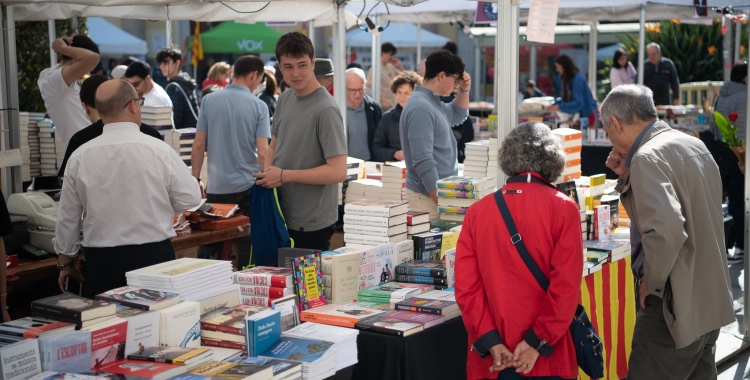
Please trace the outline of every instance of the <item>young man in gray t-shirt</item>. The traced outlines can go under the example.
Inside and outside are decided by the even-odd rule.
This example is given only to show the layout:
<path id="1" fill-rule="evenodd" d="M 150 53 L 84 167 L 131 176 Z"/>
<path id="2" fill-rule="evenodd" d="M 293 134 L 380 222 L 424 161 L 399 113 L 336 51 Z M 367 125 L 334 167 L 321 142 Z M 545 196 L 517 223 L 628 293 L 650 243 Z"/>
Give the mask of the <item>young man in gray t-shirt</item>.
<path id="1" fill-rule="evenodd" d="M 272 138 L 262 173 L 253 175 L 258 178 L 255 184 L 268 188 L 279 188 L 282 196 L 282 211 L 291 237 L 295 243 L 295 248 L 328 250 L 338 216 L 337 197 L 337 183 L 343 182 L 346 176 L 347 141 L 345 136 L 340 109 L 331 96 L 316 80 L 314 72 L 314 48 L 309 38 L 297 31 L 281 36 L 276 46 L 276 56 L 285 81 L 292 89 L 285 92 L 279 98 L 272 128 Z"/>

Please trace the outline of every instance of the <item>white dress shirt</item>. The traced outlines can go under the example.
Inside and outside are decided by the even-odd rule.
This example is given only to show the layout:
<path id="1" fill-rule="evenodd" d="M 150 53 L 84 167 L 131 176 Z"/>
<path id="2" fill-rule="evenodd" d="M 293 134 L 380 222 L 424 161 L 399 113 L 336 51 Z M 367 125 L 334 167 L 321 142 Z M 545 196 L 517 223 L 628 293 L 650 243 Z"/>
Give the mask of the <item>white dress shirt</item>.
<path id="1" fill-rule="evenodd" d="M 162 87 L 156 83 L 152 81 L 153 88 L 147 93 L 143 95 L 144 99 L 144 106 L 161 106 L 173 108 L 173 104 L 170 97 Z"/>
<path id="2" fill-rule="evenodd" d="M 173 149 L 165 143 L 140 132 L 139 126 L 133 123 L 114 123 L 105 125 L 102 135 L 83 145 L 72 154 L 66 167 L 53 244 L 57 253 L 72 256 L 76 255 L 82 245 L 86 247 L 110 247 L 158 242 L 176 236 L 172 226 L 173 216 L 199 205 L 201 197 L 198 184 L 188 168 Z M 79 237 L 83 223 L 83 240 Z"/>

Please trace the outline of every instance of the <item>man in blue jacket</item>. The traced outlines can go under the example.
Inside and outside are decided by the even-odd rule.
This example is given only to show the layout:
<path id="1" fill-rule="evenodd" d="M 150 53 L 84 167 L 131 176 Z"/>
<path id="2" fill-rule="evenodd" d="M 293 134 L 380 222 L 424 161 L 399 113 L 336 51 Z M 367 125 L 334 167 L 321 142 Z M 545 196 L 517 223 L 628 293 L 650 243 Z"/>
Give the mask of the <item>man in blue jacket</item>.
<path id="1" fill-rule="evenodd" d="M 672 99 L 671 104 L 676 105 L 680 105 L 680 91 L 679 86 L 680 84 L 676 68 L 672 60 L 662 57 L 660 45 L 656 43 L 649 43 L 647 47 L 648 60 L 644 63 L 644 85 L 653 91 L 653 97 L 655 105 L 670 105 L 670 88 L 672 92 Z"/>
<path id="2" fill-rule="evenodd" d="M 156 56 L 156 60 L 162 72 L 168 78 L 168 83 L 165 89 L 173 104 L 173 118 L 174 124 L 176 129 L 189 128 L 195 128 L 197 124 L 199 111 L 198 104 L 198 98 L 195 92 L 196 84 L 189 74 L 181 70 L 182 64 L 182 52 L 178 49 L 167 47 L 160 50 Z"/>

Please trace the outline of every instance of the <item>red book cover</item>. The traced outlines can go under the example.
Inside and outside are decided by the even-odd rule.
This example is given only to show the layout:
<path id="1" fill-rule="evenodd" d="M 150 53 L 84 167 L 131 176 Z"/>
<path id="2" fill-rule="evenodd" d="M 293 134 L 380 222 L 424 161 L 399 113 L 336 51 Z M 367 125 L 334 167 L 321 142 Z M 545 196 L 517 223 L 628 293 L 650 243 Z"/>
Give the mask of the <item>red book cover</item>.
<path id="1" fill-rule="evenodd" d="M 241 271 L 236 273 L 236 277 L 235 279 L 238 284 L 245 285 L 266 286 L 270 287 L 289 288 L 293 287 L 292 274 L 292 268 L 265 267 L 261 266 Z"/>
<path id="2" fill-rule="evenodd" d="M 413 224 L 413 217 L 416 217 L 422 215 L 429 215 L 429 214 L 425 212 L 421 212 L 411 211 L 407 213 L 407 224 L 408 226 L 412 226 Z"/>
<path id="3" fill-rule="evenodd" d="M 155 362 L 136 360 L 120 360 L 106 364 L 93 368 L 93 370 L 102 372 L 141 377 L 146 378 L 152 378 L 164 372 L 182 367 L 186 369 L 184 366 Z"/>
<path id="4" fill-rule="evenodd" d="M 127 336 L 127 320 L 123 321 L 114 325 L 96 330 L 91 331 L 92 368 L 125 358 L 125 347 Z"/>
<path id="5" fill-rule="evenodd" d="M 46 324 L 41 326 L 28 329 L 23 334 L 24 339 L 34 339 L 38 338 L 39 334 L 49 331 L 68 326 L 73 325 L 72 323 L 62 322 L 53 322 L 55 323 Z"/>
<path id="6" fill-rule="evenodd" d="M 293 288 L 270 287 L 266 286 L 240 285 L 240 291 L 242 295 L 253 296 L 259 296 L 273 298 L 280 298 L 289 295 L 294 294 Z"/>
<path id="7" fill-rule="evenodd" d="M 246 352 L 246 345 L 241 343 L 221 340 L 212 339 L 206 338 L 202 338 L 202 346 L 212 347 L 227 348 L 241 350 Z"/>
<path id="8" fill-rule="evenodd" d="M 258 296 L 251 296 L 241 295 L 240 302 L 245 305 L 255 305 L 268 307 L 272 307 L 272 302 L 279 298 L 273 298 Z"/>

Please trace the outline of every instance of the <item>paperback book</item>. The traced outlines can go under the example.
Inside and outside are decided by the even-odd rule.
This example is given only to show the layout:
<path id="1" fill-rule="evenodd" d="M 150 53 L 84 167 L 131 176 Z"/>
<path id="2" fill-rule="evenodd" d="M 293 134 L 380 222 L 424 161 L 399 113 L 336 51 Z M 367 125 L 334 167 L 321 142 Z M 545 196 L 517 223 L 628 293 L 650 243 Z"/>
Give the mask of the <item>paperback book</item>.
<path id="1" fill-rule="evenodd" d="M 411 311 L 420 313 L 437 314 L 442 315 L 455 312 L 459 310 L 457 302 L 455 302 L 440 300 L 432 300 L 419 297 L 415 297 L 396 303 L 395 308 L 399 310 Z"/>
<path id="2" fill-rule="evenodd" d="M 180 374 L 184 373 L 188 370 L 185 366 L 169 364 L 165 363 L 149 362 L 138 360 L 121 360 L 104 364 L 93 368 L 93 370 L 109 373 L 134 376 L 157 380 L 165 380 Z"/>
<path id="3" fill-rule="evenodd" d="M 241 285 L 260 286 L 282 288 L 293 288 L 292 271 L 291 267 L 267 267 L 261 266 L 245 270 L 239 271 L 235 273 L 235 282 Z"/>
<path id="4" fill-rule="evenodd" d="M 278 263 L 279 267 L 293 269 L 293 261 L 295 258 L 314 255 L 320 255 L 321 251 L 319 250 L 306 249 L 294 248 L 278 248 Z M 292 279 L 292 287 L 296 287 L 296 283 Z M 293 271 L 289 274 L 293 276 Z"/>
<path id="5" fill-rule="evenodd" d="M 391 243 L 378 246 L 364 251 L 360 254 L 359 275 L 359 285 L 358 290 L 377 285 L 394 280 L 394 270 L 396 263 L 396 245 Z"/>
<path id="6" fill-rule="evenodd" d="M 228 334 L 245 335 L 245 318 L 255 314 L 270 309 L 266 306 L 246 305 L 242 304 L 230 308 L 226 307 L 220 308 L 209 313 L 202 315 L 200 319 L 201 323 L 201 327 L 203 330 L 223 332 Z"/>
<path id="7" fill-rule="evenodd" d="M 422 276 L 444 278 L 446 277 L 446 263 L 439 261 L 429 261 L 417 260 L 408 263 L 400 264 L 396 267 L 396 274 L 399 275 Z"/>
<path id="8" fill-rule="evenodd" d="M 40 338 L 38 340 L 41 363 L 41 367 L 43 371 L 55 371 L 76 373 L 91 370 L 91 332 L 87 331 L 72 331 L 66 333 Z"/>
<path id="9" fill-rule="evenodd" d="M 133 308 L 145 310 L 160 310 L 174 305 L 180 302 L 180 298 L 178 294 L 157 291 L 145 289 L 139 289 L 126 286 L 120 288 L 114 289 L 98 295 L 95 297 L 99 301 L 111 303 L 116 303 Z"/>
<path id="10" fill-rule="evenodd" d="M 293 259 L 294 278 L 297 294 L 299 298 L 299 305 L 300 311 L 321 306 L 326 304 L 324 281 L 320 269 L 320 254 L 300 257 Z"/>
<path id="11" fill-rule="evenodd" d="M 376 332 L 404 337 L 408 336 L 421 331 L 424 329 L 423 324 L 413 322 L 409 322 L 399 319 L 391 318 L 386 314 L 364 319 L 356 324 L 357 329 Z"/>
<path id="12" fill-rule="evenodd" d="M 246 343 L 248 356 L 256 357 L 259 353 L 264 351 L 279 339 L 281 335 L 281 319 L 279 311 L 269 309 L 250 316 L 245 319 L 246 327 Z"/>
<path id="13" fill-rule="evenodd" d="M 193 348 L 171 347 L 144 347 L 135 352 L 128 354 L 127 358 L 133 360 L 140 360 L 145 361 L 165 363 L 177 365 L 189 365 L 211 356 L 211 350 L 206 348 Z"/>
<path id="14" fill-rule="evenodd" d="M 42 373 L 42 368 L 38 343 L 36 339 L 28 339 L 0 348 L 0 368 L 3 380 L 23 380 L 38 374 Z"/>
<path id="15" fill-rule="evenodd" d="M 51 316 L 59 317 L 67 320 L 86 321 L 102 317 L 114 315 L 116 310 L 115 304 L 107 302 L 97 301 L 81 297 L 68 292 L 55 296 L 49 297 L 36 301 L 32 301 L 31 308 L 32 316 L 37 313 L 42 313 Z"/>
<path id="16" fill-rule="evenodd" d="M 22 339 L 32 339 L 59 334 L 75 330 L 75 325 L 67 322 L 62 322 L 40 318 L 25 317 L 20 319 L 14 320 L 0 324 L 0 336 L 18 337 Z"/>
<path id="17" fill-rule="evenodd" d="M 356 304 L 337 305 L 333 304 L 323 306 L 308 310 L 301 311 L 301 320 L 307 322 L 313 322 L 344 327 L 353 328 L 356 323 L 361 319 L 384 313 L 382 311 L 376 310 Z"/>
<path id="18" fill-rule="evenodd" d="M 273 378 L 273 367 L 269 365 L 260 365 L 245 363 L 217 362 L 215 361 L 203 365 L 190 371 L 191 374 L 224 378 L 252 380 L 259 379 L 269 379 Z"/>
<path id="19" fill-rule="evenodd" d="M 190 301 L 184 301 L 176 305 L 161 311 L 161 319 L 160 346 L 189 347 L 196 347 L 200 346 L 200 324 L 199 303 Z"/>

